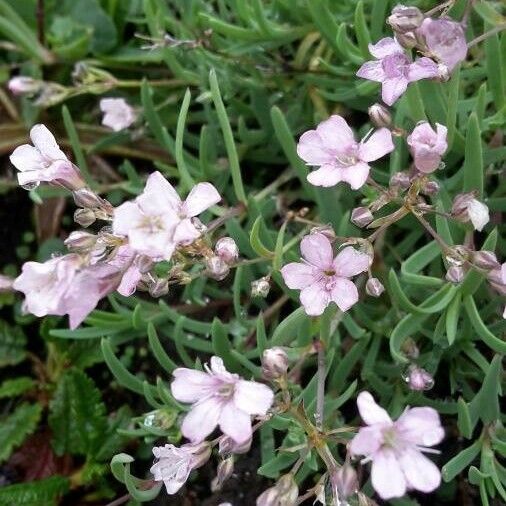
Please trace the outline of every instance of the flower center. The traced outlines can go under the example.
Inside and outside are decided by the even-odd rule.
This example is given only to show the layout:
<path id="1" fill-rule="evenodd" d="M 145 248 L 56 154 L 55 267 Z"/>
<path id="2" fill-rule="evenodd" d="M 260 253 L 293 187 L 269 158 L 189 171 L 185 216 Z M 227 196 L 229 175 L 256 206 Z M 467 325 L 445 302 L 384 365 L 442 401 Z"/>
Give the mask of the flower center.
<path id="1" fill-rule="evenodd" d="M 159 216 L 144 216 L 139 224 L 139 228 L 141 228 L 148 233 L 153 234 L 164 230 L 163 222 Z"/>
<path id="2" fill-rule="evenodd" d="M 234 393 L 234 384 L 232 383 L 225 383 L 220 386 L 218 390 L 217 395 L 222 398 L 228 399 L 232 397 Z"/>

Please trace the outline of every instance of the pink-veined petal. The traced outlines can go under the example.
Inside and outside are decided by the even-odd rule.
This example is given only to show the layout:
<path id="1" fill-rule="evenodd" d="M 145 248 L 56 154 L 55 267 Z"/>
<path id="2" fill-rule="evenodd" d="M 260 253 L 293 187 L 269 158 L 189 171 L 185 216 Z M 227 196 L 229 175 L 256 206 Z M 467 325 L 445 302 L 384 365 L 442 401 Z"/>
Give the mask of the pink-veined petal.
<path id="1" fill-rule="evenodd" d="M 395 423 L 397 430 L 401 432 L 404 438 L 416 445 L 429 447 L 440 443 L 444 437 L 444 430 L 441 425 L 439 415 L 435 409 L 428 407 L 414 407 L 406 410 Z"/>
<path id="2" fill-rule="evenodd" d="M 326 291 L 324 286 L 320 283 L 315 283 L 301 290 L 300 296 L 300 300 L 304 308 L 307 315 L 312 316 L 318 316 L 322 314 L 330 301 L 330 294 Z"/>
<path id="3" fill-rule="evenodd" d="M 218 424 L 223 406 L 222 401 L 212 397 L 193 405 L 190 411 L 185 417 L 181 425 L 181 431 L 184 436 L 194 443 L 202 442 L 208 435 L 212 433 Z"/>
<path id="4" fill-rule="evenodd" d="M 234 402 L 229 402 L 224 405 L 219 418 L 219 426 L 222 432 L 239 444 L 247 442 L 252 436 L 252 428 L 250 415 L 236 407 Z"/>
<path id="5" fill-rule="evenodd" d="M 282 267 L 281 272 L 283 278 L 289 289 L 302 289 L 310 285 L 315 281 L 314 268 L 311 266 L 304 263 L 300 263 L 292 262 Z"/>
<path id="6" fill-rule="evenodd" d="M 408 80 L 411 82 L 416 81 L 422 79 L 426 79 L 437 78 L 439 75 L 438 65 L 431 59 L 426 57 L 422 57 L 417 59 L 414 63 L 410 64 L 408 70 Z"/>
<path id="7" fill-rule="evenodd" d="M 335 280 L 331 295 L 332 300 L 336 303 L 340 310 L 344 312 L 351 308 L 355 304 L 358 302 L 359 294 L 356 286 L 351 280 L 343 278 L 339 278 Z"/>
<path id="8" fill-rule="evenodd" d="M 441 473 L 436 465 L 419 451 L 413 448 L 406 448 L 401 453 L 399 457 L 399 462 L 406 479 L 408 487 L 426 493 L 432 492 L 439 487 L 441 480 Z"/>
<path id="9" fill-rule="evenodd" d="M 359 162 L 354 165 L 341 169 L 341 173 L 342 181 L 347 182 L 353 190 L 357 190 L 363 186 L 367 180 L 370 171 L 370 167 L 367 163 L 363 162 Z"/>
<path id="10" fill-rule="evenodd" d="M 34 145 L 40 152 L 43 156 L 51 160 L 63 159 L 67 161 L 67 157 L 59 147 L 52 133 L 43 124 L 38 124 L 33 126 L 30 132 L 30 137 Z"/>
<path id="11" fill-rule="evenodd" d="M 338 253 L 333 262 L 333 265 L 337 276 L 341 277 L 350 278 L 364 272 L 369 268 L 371 261 L 371 257 L 368 255 L 359 251 L 351 246 L 347 246 Z"/>
<path id="12" fill-rule="evenodd" d="M 234 403 L 236 407 L 250 415 L 265 415 L 272 405 L 274 397 L 273 391 L 268 386 L 261 383 L 250 381 L 241 380 L 236 383 L 234 393 Z"/>
<path id="13" fill-rule="evenodd" d="M 359 155 L 360 159 L 366 162 L 370 162 L 378 159 L 393 151 L 395 147 L 393 143 L 391 132 L 386 128 L 382 128 L 377 130 L 364 142 L 359 145 Z"/>
<path id="14" fill-rule="evenodd" d="M 322 140 L 323 145 L 328 149 L 340 151 L 355 143 L 354 134 L 352 130 L 347 123 L 344 118 L 338 115 L 331 115 L 328 119 L 323 121 L 317 126 L 316 131 Z"/>
<path id="15" fill-rule="evenodd" d="M 119 285 L 117 289 L 118 293 L 124 296 L 131 296 L 136 290 L 137 285 L 141 278 L 142 278 L 142 274 L 137 266 L 132 264 L 126 270 L 123 274 Z"/>
<path id="16" fill-rule="evenodd" d="M 363 420 L 367 425 L 383 424 L 392 425 L 392 420 L 386 411 L 376 403 L 372 395 L 366 391 L 362 391 L 357 398 L 357 404 L 360 415 Z"/>
<path id="17" fill-rule="evenodd" d="M 389 106 L 393 105 L 400 96 L 406 91 L 408 84 L 408 80 L 404 77 L 393 78 L 387 79 L 383 81 L 382 88 L 382 100 Z"/>
<path id="18" fill-rule="evenodd" d="M 193 224 L 191 219 L 187 218 L 182 220 L 176 225 L 172 239 L 176 244 L 189 244 L 199 238 L 201 234 Z"/>
<path id="19" fill-rule="evenodd" d="M 192 189 L 188 195 L 183 205 L 183 212 L 189 217 L 195 217 L 220 201 L 221 197 L 216 188 L 211 184 L 206 182 L 204 183 L 199 183 L 195 186 Z"/>
<path id="20" fill-rule="evenodd" d="M 318 233 L 314 233 L 304 236 L 300 245 L 301 254 L 304 259 L 312 265 L 324 270 L 332 267 L 333 257 L 333 253 L 332 246 L 328 238 L 324 234 Z"/>
<path id="21" fill-rule="evenodd" d="M 18 146 L 10 156 L 10 160 L 16 169 L 20 171 L 33 171 L 39 169 L 43 167 L 44 160 L 39 151 L 35 148 L 28 144 Z"/>
<path id="22" fill-rule="evenodd" d="M 385 37 L 377 42 L 376 44 L 369 44 L 368 46 L 370 54 L 375 57 L 379 59 L 398 53 L 404 53 L 404 49 L 400 45 L 394 38 L 390 37 Z"/>
<path id="23" fill-rule="evenodd" d="M 150 194 L 161 194 L 162 198 L 166 200 L 174 209 L 178 210 L 182 201 L 174 187 L 169 182 L 159 171 L 154 171 L 148 178 L 143 192 Z"/>
<path id="24" fill-rule="evenodd" d="M 436 130 L 437 140 L 434 148 L 438 151 L 441 155 L 444 154 L 448 147 L 447 140 L 447 127 L 436 122 Z"/>
<path id="25" fill-rule="evenodd" d="M 386 76 L 381 60 L 377 60 L 373 61 L 368 61 L 363 64 L 359 69 L 356 74 L 359 77 L 373 81 L 378 82 L 383 82 L 386 78 Z"/>
<path id="26" fill-rule="evenodd" d="M 322 167 L 309 173 L 307 176 L 307 179 L 309 183 L 315 186 L 328 187 L 334 186 L 338 183 L 342 181 L 342 169 L 333 165 L 322 165 Z"/>
<path id="27" fill-rule="evenodd" d="M 310 130 L 301 135 L 297 147 L 297 153 L 300 158 L 309 165 L 313 165 L 318 166 L 333 163 L 334 155 L 326 149 L 321 138 L 315 130 Z"/>
<path id="28" fill-rule="evenodd" d="M 210 375 L 204 372 L 187 368 L 177 368 L 172 373 L 174 378 L 170 386 L 173 397 L 180 402 L 189 403 L 194 403 L 205 397 L 216 388 L 219 383 Z"/>
<path id="29" fill-rule="evenodd" d="M 374 455 L 371 472 L 372 485 L 381 498 L 386 500 L 397 497 L 402 497 L 406 492 L 406 480 L 399 463 L 393 451 L 387 447 L 379 451 Z"/>
<path id="30" fill-rule="evenodd" d="M 381 446 L 383 442 L 383 438 L 381 430 L 375 427 L 362 427 L 350 442 L 348 446 L 350 453 L 356 456 L 361 455 L 367 456 L 374 454 Z"/>
<path id="31" fill-rule="evenodd" d="M 116 208 L 114 212 L 113 227 L 113 233 L 127 236 L 132 227 L 135 227 L 138 222 L 142 217 L 142 215 L 136 203 L 132 202 L 125 202 Z"/>

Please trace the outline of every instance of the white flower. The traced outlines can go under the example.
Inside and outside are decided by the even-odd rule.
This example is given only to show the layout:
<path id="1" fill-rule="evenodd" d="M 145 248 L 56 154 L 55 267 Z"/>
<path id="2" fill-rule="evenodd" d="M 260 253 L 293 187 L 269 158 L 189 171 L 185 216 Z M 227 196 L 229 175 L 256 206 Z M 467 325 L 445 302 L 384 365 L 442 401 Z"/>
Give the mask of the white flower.
<path id="1" fill-rule="evenodd" d="M 485 225 L 490 221 L 489 210 L 487 206 L 481 202 L 473 198 L 469 203 L 467 207 L 468 214 L 471 222 L 473 226 L 477 231 L 481 231 Z"/>
<path id="2" fill-rule="evenodd" d="M 102 124 L 117 132 L 127 128 L 133 123 L 135 122 L 137 116 L 133 108 L 122 98 L 105 98 L 100 101 L 100 108 L 104 115 L 102 120 Z"/>

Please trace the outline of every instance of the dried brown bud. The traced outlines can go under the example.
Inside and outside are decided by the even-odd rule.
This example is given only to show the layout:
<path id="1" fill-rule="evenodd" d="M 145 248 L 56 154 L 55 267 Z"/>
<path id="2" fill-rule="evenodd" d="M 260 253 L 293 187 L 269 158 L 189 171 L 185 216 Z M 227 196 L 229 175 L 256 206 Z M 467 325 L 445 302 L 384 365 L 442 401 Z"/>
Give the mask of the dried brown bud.
<path id="1" fill-rule="evenodd" d="M 409 32 L 403 33 L 397 32 L 396 35 L 396 39 L 401 46 L 407 49 L 411 49 L 415 47 L 418 43 L 417 37 L 416 36 L 414 32 Z"/>
<path id="2" fill-rule="evenodd" d="M 369 278 L 366 284 L 366 293 L 369 295 L 374 297 L 378 297 L 384 292 L 385 288 L 381 282 L 376 278 Z"/>
<path id="3" fill-rule="evenodd" d="M 355 225 L 360 228 L 366 227 L 368 225 L 372 222 L 374 217 L 369 208 L 365 207 L 357 207 L 352 210 L 351 217 L 351 222 Z"/>
<path id="4" fill-rule="evenodd" d="M 223 460 L 218 464 L 217 469 L 217 473 L 216 477 L 212 480 L 211 484 L 211 488 L 212 492 L 220 491 L 224 483 L 232 476 L 234 469 L 234 460 L 233 456 L 229 456 L 229 457 Z"/>
<path id="5" fill-rule="evenodd" d="M 274 347 L 264 350 L 261 361 L 262 365 L 262 374 L 267 379 L 276 379 L 285 375 L 288 369 L 288 357 L 285 351 L 280 347 Z"/>
<path id="6" fill-rule="evenodd" d="M 384 106 L 378 103 L 376 103 L 369 107 L 368 112 L 371 122 L 375 126 L 379 128 L 390 128 L 392 124 L 392 118 L 390 113 L 388 109 Z"/>
<path id="7" fill-rule="evenodd" d="M 83 231 L 72 231 L 64 242 L 64 243 L 70 251 L 77 252 L 84 252 L 89 250 L 93 248 L 96 243 L 98 238 L 96 235 Z"/>
<path id="8" fill-rule="evenodd" d="M 169 290 L 168 280 L 164 278 L 154 279 L 154 282 L 150 283 L 148 289 L 151 296 L 155 298 L 161 297 L 167 294 Z"/>
<path id="9" fill-rule="evenodd" d="M 394 173 L 390 179 L 390 186 L 394 187 L 398 187 L 402 189 L 407 189 L 409 188 L 411 183 L 411 179 L 410 175 L 406 172 L 404 171 Z"/>
<path id="10" fill-rule="evenodd" d="M 398 5 L 393 8 L 391 15 L 387 18 L 387 22 L 396 33 L 403 33 L 410 32 L 420 27 L 424 19 L 424 15 L 421 10 L 413 6 Z"/>
<path id="11" fill-rule="evenodd" d="M 74 221 L 83 227 L 87 227 L 94 223 L 96 219 L 94 211 L 90 209 L 77 209 L 74 213 Z"/>
<path id="12" fill-rule="evenodd" d="M 456 284 L 460 283 L 463 279 L 465 274 L 465 270 L 462 266 L 452 265 L 448 270 L 445 277 L 447 281 Z"/>
<path id="13" fill-rule="evenodd" d="M 274 486 L 266 490 L 257 498 L 256 505 L 259 506 L 294 506 L 297 504 L 298 494 L 298 487 L 294 479 L 292 474 L 286 474 L 281 476 Z"/>
<path id="14" fill-rule="evenodd" d="M 251 283 L 251 297 L 258 297 L 265 298 L 269 294 L 270 288 L 270 277 L 266 276 L 256 280 Z"/>

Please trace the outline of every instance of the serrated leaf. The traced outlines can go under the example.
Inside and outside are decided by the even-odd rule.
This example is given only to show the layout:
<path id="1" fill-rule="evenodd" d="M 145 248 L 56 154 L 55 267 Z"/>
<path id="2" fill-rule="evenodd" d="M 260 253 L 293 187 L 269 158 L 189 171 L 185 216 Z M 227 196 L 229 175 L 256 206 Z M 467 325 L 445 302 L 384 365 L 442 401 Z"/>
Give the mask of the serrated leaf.
<path id="1" fill-rule="evenodd" d="M 69 479 L 59 476 L 53 476 L 49 478 L 28 483 L 23 483 L 7 486 L 0 487 L 0 506 L 55 506 L 59 503 L 58 499 L 68 491 L 69 487 Z"/>
<path id="2" fill-rule="evenodd" d="M 42 411 L 42 407 L 37 404 L 32 404 L 23 403 L 14 412 L 0 419 L 0 462 L 6 460 L 11 454 L 14 448 L 22 444 L 26 437 L 34 432 L 39 421 Z"/>
<path id="3" fill-rule="evenodd" d="M 0 367 L 4 367 L 10 365 L 15 365 L 24 360 L 26 354 L 25 350 L 26 338 L 22 330 L 18 327 L 11 326 L 4 321 L 0 319 Z"/>
<path id="4" fill-rule="evenodd" d="M 20 377 L 11 380 L 7 380 L 3 382 L 0 386 L 0 398 L 15 397 L 21 395 L 34 387 L 35 383 L 33 379 L 29 377 Z"/>

